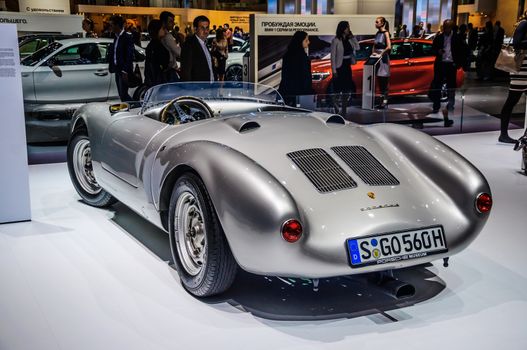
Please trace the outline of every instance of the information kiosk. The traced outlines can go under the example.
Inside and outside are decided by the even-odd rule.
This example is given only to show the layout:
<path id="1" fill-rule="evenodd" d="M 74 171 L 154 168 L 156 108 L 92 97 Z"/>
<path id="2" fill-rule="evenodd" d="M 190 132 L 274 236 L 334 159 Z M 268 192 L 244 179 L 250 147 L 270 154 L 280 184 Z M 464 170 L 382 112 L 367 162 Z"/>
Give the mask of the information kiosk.
<path id="1" fill-rule="evenodd" d="M 378 69 L 378 64 L 381 60 L 381 56 L 370 56 L 366 61 L 363 68 L 362 97 L 362 109 L 373 110 L 375 106 L 376 77 L 377 67 Z"/>

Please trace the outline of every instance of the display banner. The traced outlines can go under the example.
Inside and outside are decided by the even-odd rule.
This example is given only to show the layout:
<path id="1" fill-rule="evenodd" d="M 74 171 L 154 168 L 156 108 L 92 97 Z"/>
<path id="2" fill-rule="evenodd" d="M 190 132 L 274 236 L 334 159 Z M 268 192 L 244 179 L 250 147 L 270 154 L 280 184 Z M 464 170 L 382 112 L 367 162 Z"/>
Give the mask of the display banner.
<path id="1" fill-rule="evenodd" d="M 52 15 L 32 13 L 0 12 L 0 23 L 9 24 L 16 24 L 17 30 L 19 32 L 52 32 L 68 34 L 81 33 L 82 31 L 82 21 L 85 16 L 77 15 Z"/>
<path id="2" fill-rule="evenodd" d="M 308 33 L 310 42 L 309 52 L 310 60 L 329 59 L 331 41 L 335 36 L 337 24 L 344 20 L 349 22 L 351 30 L 358 40 L 372 38 L 376 32 L 375 20 L 379 15 L 290 15 L 256 14 L 250 16 L 251 50 L 251 81 L 277 88 L 280 84 L 281 76 L 282 58 L 293 35 L 297 31 L 304 31 Z M 386 18 L 389 23 L 393 25 L 393 15 L 380 15 Z"/>
<path id="3" fill-rule="evenodd" d="M 0 104 L 2 111 L 1 115 L 0 142 L 0 162 L 1 166 L 0 177 L 0 223 L 31 220 L 26 138 L 21 76 L 16 25 L 10 24 L 0 24 Z"/>
<path id="4" fill-rule="evenodd" d="M 19 0 L 19 11 L 22 12 L 42 13 L 51 14 L 70 14 L 70 0 Z"/>

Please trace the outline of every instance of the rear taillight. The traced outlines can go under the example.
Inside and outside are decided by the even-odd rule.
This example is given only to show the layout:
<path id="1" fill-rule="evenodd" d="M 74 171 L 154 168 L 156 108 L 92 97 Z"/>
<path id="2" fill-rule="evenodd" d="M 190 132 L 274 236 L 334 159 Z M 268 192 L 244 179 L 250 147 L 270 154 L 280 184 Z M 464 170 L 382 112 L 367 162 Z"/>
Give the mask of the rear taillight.
<path id="1" fill-rule="evenodd" d="M 282 236 L 287 242 L 292 243 L 296 242 L 297 241 L 301 238 L 303 232 L 302 231 L 302 226 L 299 221 L 294 219 L 290 219 L 283 223 L 281 233 L 282 231 Z"/>
<path id="2" fill-rule="evenodd" d="M 490 194 L 486 193 L 481 193 L 477 196 L 476 201 L 476 208 L 479 213 L 486 213 L 490 211 L 492 206 L 492 198 Z"/>

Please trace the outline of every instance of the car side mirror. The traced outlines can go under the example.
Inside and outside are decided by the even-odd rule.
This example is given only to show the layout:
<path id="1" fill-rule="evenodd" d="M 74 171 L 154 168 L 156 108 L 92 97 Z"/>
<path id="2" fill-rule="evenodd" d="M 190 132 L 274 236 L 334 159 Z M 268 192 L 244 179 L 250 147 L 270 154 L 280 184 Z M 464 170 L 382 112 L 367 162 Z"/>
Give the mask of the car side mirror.
<path id="1" fill-rule="evenodd" d="M 46 64 L 53 72 L 57 77 L 62 77 L 62 72 L 60 68 L 56 65 L 56 61 L 53 59 L 49 59 L 46 63 Z"/>

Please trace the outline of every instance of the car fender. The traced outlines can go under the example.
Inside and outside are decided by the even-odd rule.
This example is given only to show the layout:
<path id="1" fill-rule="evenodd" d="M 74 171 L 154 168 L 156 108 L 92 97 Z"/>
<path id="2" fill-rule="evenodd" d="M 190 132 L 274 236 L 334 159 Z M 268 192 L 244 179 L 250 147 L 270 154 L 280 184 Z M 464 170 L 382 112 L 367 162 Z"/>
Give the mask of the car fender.
<path id="1" fill-rule="evenodd" d="M 280 235 L 281 225 L 289 219 L 297 219 L 303 222 L 301 213 L 289 192 L 267 171 L 245 155 L 233 149 L 220 144 L 208 141 L 195 141 L 159 151 L 154 163 L 152 173 L 152 191 L 155 204 L 161 212 L 167 211 L 173 187 L 178 177 L 187 171 L 195 172 L 202 180 L 210 197 L 233 253 L 239 264 L 243 267 L 254 263 L 253 250 L 246 247 L 261 247 L 285 242 Z"/>
<path id="2" fill-rule="evenodd" d="M 491 194 L 490 186 L 481 172 L 464 157 L 440 141 L 431 136 L 411 128 L 395 124 L 383 124 L 365 128 L 365 132 L 373 136 L 388 150 L 393 154 L 399 166 L 408 168 L 413 172 L 419 172 L 425 175 L 428 184 L 446 193 L 464 217 L 472 219 L 469 231 L 474 232 L 473 236 L 460 245 L 460 249 L 465 247 L 474 239 L 485 223 L 488 218 L 488 214 L 482 214 L 476 211 L 475 202 L 477 195 L 484 192 Z M 454 246 L 459 242 L 452 242 Z"/>

